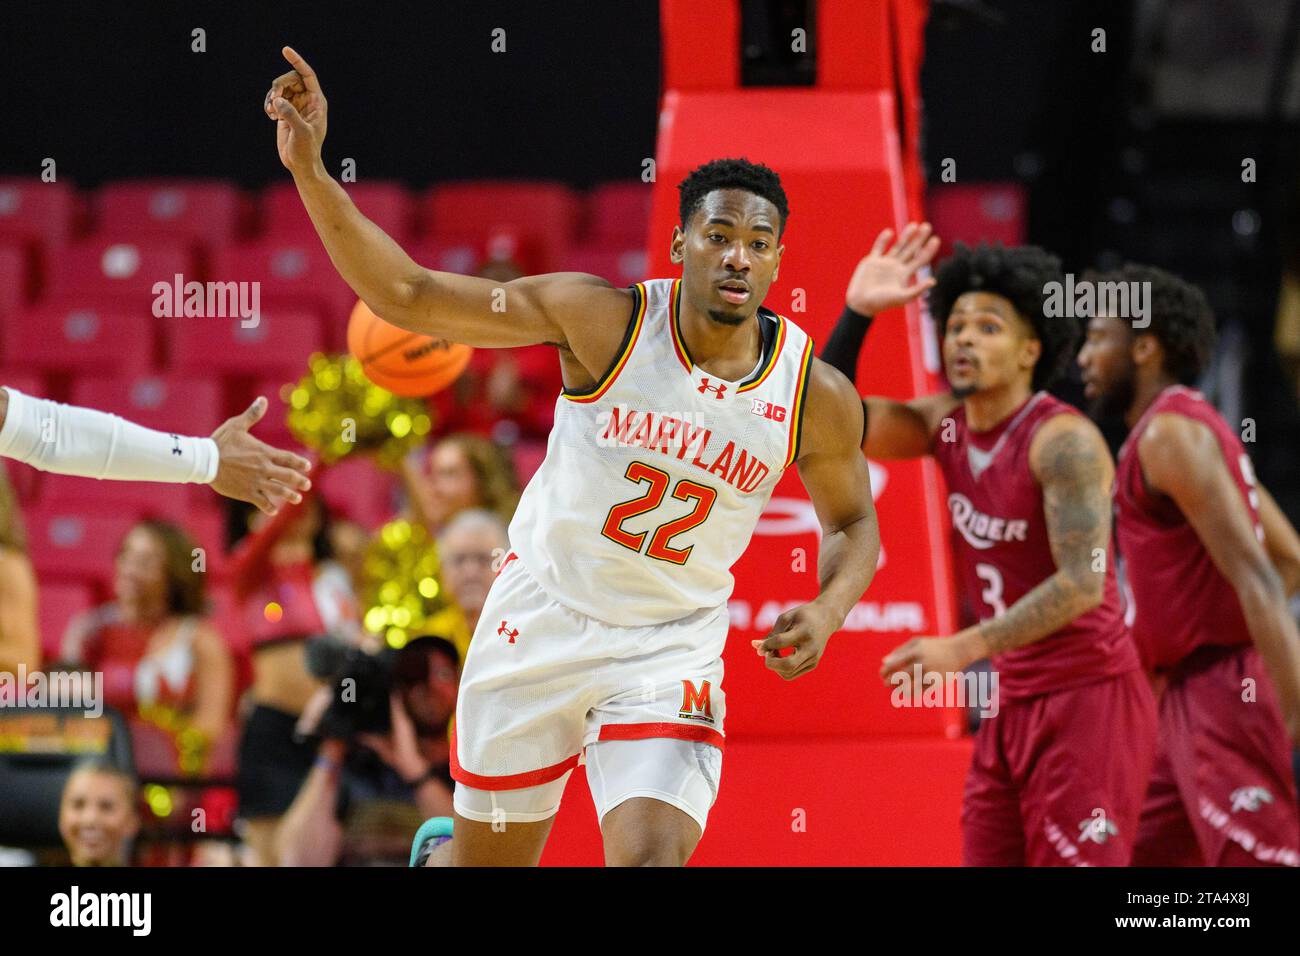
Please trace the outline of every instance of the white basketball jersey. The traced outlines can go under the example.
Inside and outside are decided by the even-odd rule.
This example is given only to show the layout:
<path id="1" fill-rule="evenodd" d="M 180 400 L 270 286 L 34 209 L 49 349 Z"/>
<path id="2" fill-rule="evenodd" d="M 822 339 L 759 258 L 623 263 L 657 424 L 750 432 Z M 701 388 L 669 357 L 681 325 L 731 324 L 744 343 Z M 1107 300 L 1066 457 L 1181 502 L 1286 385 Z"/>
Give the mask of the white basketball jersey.
<path id="1" fill-rule="evenodd" d="M 511 544 L 526 568 L 555 600 L 598 620 L 625 626 L 660 624 L 727 601 L 734 585 L 730 569 L 747 547 L 760 515 L 784 469 L 797 458 L 802 414 L 813 353 L 812 340 L 791 321 L 762 308 L 758 312 L 763 344 L 759 365 L 741 382 L 726 381 L 694 367 L 679 328 L 680 280 L 656 279 L 636 284 L 633 315 L 617 359 L 604 377 L 590 390 L 560 394 L 545 459 L 525 490 L 510 528 Z"/>

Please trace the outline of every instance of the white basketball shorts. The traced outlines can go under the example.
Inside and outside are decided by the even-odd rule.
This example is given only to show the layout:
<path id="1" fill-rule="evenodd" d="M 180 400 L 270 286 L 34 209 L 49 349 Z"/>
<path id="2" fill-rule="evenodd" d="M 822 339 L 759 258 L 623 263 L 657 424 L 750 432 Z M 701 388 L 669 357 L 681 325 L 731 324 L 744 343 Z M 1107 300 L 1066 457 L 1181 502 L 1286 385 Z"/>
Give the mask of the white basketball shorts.
<path id="1" fill-rule="evenodd" d="M 729 620 L 725 604 L 660 625 L 621 627 L 594 619 L 553 601 L 512 553 L 491 588 L 464 664 L 459 692 L 451 764 L 457 813 L 482 822 L 535 822 L 555 814 L 568 774 L 586 757 L 589 784 L 600 817 L 631 796 L 650 796 L 680 807 L 703 827 L 719 781 L 725 707 L 722 654 Z M 605 743 L 656 741 L 652 746 L 606 747 Z M 612 613 L 617 611 L 617 596 L 610 595 Z"/>

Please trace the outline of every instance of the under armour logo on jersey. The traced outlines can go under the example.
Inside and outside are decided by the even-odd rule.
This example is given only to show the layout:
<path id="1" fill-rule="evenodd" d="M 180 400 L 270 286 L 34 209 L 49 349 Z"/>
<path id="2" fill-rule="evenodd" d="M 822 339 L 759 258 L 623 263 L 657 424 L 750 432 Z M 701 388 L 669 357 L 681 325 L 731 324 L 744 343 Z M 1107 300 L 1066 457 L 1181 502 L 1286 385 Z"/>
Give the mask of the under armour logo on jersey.
<path id="1" fill-rule="evenodd" d="M 514 644 L 519 634 L 518 629 L 511 628 L 506 620 L 502 620 L 497 632 L 499 636 L 507 636 L 509 644 Z"/>
<path id="2" fill-rule="evenodd" d="M 713 392 L 715 398 L 722 399 L 727 387 L 726 383 L 715 385 L 710 385 L 708 377 L 703 377 L 697 389 L 702 395 L 708 392 Z"/>
<path id="3" fill-rule="evenodd" d="M 1274 802 L 1271 794 L 1266 788 L 1259 786 L 1249 786 L 1236 789 L 1229 795 L 1232 802 L 1231 812 L 1235 813 L 1244 810 L 1250 812 L 1258 812 L 1264 804 Z"/>

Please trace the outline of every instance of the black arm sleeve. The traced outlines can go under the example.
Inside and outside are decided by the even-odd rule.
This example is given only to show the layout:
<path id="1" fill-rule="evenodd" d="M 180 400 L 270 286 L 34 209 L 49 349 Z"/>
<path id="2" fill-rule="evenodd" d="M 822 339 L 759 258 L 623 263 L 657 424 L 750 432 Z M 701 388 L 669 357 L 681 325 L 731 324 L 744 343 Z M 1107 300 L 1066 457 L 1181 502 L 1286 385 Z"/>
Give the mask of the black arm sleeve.
<path id="1" fill-rule="evenodd" d="M 840 371 L 852 382 L 856 383 L 856 373 L 860 352 L 873 317 L 858 313 L 846 305 L 827 341 L 820 357 L 823 361 Z"/>

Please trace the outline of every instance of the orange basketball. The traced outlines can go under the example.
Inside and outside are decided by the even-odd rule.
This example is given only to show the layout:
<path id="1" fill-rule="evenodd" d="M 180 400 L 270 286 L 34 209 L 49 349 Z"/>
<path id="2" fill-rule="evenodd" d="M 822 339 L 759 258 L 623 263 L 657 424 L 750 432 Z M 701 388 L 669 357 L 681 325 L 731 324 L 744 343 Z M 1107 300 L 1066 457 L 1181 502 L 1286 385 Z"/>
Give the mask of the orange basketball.
<path id="1" fill-rule="evenodd" d="M 403 330 L 379 318 L 362 301 L 358 301 L 350 316 L 347 333 L 348 349 L 361 364 L 366 377 L 376 385 L 396 394 L 408 397 L 428 396 L 446 388 L 456 380 L 465 368 L 473 352 L 472 347 Z"/>

